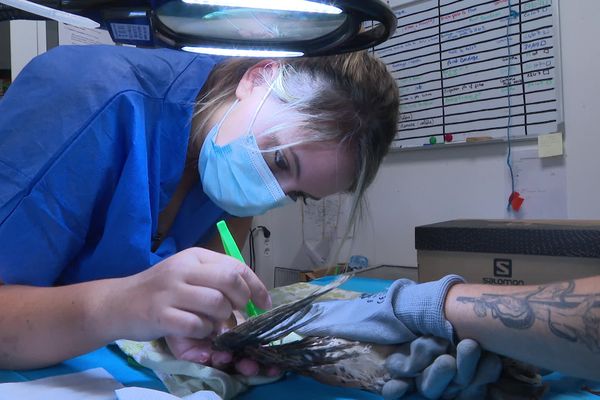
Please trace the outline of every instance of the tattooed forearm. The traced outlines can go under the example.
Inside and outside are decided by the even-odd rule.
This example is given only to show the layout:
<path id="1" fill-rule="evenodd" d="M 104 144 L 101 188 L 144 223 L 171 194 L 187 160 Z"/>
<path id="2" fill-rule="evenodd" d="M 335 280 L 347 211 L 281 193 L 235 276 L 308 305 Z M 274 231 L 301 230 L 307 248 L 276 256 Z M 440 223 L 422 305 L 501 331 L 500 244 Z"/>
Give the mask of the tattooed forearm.
<path id="1" fill-rule="evenodd" d="M 494 294 L 483 294 L 477 297 L 458 297 L 457 301 L 464 303 L 472 303 L 475 314 L 481 318 L 487 317 L 489 311 L 492 318 L 497 319 L 507 327 L 515 329 L 530 329 L 536 321 L 541 321 L 546 324 L 550 332 L 555 336 L 573 343 L 582 343 L 593 352 L 600 352 L 600 292 L 585 294 L 574 294 L 575 288 L 575 281 L 570 281 L 562 283 L 540 286 L 532 290 L 508 295 Z"/>

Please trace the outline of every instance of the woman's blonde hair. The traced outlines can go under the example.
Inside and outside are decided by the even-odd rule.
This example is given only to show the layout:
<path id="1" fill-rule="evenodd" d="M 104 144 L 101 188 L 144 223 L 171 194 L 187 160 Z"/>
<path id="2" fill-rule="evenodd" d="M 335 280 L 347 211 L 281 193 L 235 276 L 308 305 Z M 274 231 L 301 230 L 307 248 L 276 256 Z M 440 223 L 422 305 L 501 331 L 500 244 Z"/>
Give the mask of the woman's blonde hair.
<path id="1" fill-rule="evenodd" d="M 274 76 L 264 77 L 265 82 L 271 85 L 273 95 L 281 101 L 294 117 L 270 130 L 280 130 L 290 126 L 302 129 L 306 134 L 281 147 L 308 142 L 335 142 L 348 144 L 355 153 L 357 169 L 355 179 L 349 191 L 355 194 L 350 213 L 350 228 L 355 219 L 360 202 L 367 187 L 373 181 L 377 171 L 396 133 L 399 108 L 398 87 L 384 63 L 365 51 L 331 56 L 275 60 L 279 67 Z M 206 125 L 221 104 L 234 99 L 237 86 L 246 71 L 257 63 L 257 58 L 231 58 L 217 65 L 211 73 L 199 96 L 197 107 L 195 140 L 198 136 L 212 128 Z"/>

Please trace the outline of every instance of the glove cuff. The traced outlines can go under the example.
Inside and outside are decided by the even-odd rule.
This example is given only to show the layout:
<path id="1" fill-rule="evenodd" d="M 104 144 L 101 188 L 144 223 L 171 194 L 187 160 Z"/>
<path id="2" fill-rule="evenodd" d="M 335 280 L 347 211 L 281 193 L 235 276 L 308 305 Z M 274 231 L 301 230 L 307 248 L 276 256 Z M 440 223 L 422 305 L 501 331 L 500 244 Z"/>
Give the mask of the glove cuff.
<path id="1" fill-rule="evenodd" d="M 454 285 L 460 283 L 465 283 L 465 279 L 457 275 L 449 275 L 436 281 L 419 284 L 405 285 L 394 293 L 395 297 L 393 300 L 395 314 L 411 331 L 417 335 L 431 335 L 443 338 L 455 344 L 455 337 L 453 325 L 445 318 L 444 310 L 445 300 L 449 290 Z"/>

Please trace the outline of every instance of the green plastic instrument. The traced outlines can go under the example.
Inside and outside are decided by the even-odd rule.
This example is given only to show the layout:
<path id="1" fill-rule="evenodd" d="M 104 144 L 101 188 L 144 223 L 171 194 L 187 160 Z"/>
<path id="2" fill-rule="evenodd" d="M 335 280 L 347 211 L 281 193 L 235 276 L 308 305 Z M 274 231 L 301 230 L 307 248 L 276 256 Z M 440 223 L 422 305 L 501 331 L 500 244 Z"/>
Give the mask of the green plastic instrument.
<path id="1" fill-rule="evenodd" d="M 222 220 L 217 223 L 217 228 L 219 232 L 224 249 L 227 255 L 232 257 L 245 264 L 243 257 L 234 239 L 229 230 L 225 221 Z M 264 311 L 255 306 L 253 302 L 250 299 L 246 305 L 246 311 L 249 317 L 253 317 L 258 315 L 265 312 Z"/>

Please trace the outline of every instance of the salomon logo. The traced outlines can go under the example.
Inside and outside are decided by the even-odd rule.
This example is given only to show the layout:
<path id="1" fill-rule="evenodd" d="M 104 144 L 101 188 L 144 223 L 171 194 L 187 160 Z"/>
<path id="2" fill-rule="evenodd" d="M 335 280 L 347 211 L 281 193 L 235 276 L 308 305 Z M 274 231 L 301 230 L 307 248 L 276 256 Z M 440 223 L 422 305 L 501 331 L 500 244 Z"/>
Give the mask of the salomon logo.
<path id="1" fill-rule="evenodd" d="M 510 259 L 494 259 L 494 268 L 493 272 L 494 276 L 499 277 L 508 277 L 508 278 L 512 277 L 512 260 Z"/>

